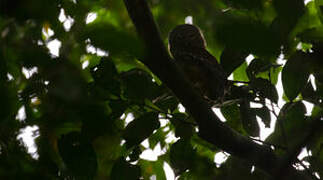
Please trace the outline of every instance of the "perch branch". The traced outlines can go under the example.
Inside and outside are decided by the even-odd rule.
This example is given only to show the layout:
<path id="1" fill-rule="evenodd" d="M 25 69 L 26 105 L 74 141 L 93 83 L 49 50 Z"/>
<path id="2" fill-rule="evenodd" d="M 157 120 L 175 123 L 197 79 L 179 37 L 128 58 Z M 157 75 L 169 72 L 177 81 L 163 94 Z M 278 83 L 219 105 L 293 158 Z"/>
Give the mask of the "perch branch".
<path id="1" fill-rule="evenodd" d="M 176 65 L 169 55 L 167 50 L 162 40 L 157 26 L 154 20 L 146 0 L 124 0 L 128 13 L 136 28 L 138 34 L 145 46 L 146 50 L 144 57 L 140 60 L 169 87 L 197 122 L 199 129 L 199 136 L 202 138 L 234 156 L 247 160 L 272 175 L 276 173 L 277 169 L 275 168 L 278 162 L 277 158 L 271 148 L 267 146 L 257 144 L 247 137 L 241 135 L 223 123 L 214 113 L 202 96 L 195 91 L 190 83 Z"/>

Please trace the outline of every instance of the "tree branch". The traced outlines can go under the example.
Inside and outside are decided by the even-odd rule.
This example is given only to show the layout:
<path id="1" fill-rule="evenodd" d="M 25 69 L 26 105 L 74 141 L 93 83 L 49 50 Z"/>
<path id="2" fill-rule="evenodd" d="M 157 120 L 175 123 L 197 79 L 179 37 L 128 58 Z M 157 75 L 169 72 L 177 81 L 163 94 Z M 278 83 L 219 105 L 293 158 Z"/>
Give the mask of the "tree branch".
<path id="1" fill-rule="evenodd" d="M 234 156 L 248 160 L 248 161 L 272 175 L 276 173 L 277 170 L 275 168 L 278 162 L 277 157 L 269 146 L 257 144 L 247 137 L 241 135 L 220 121 L 220 120 L 214 113 L 211 108 L 201 95 L 194 90 L 193 87 L 176 65 L 169 55 L 160 36 L 160 34 L 147 3 L 146 0 L 124 0 L 125 5 L 141 39 L 142 39 L 147 51 L 141 61 L 149 67 L 151 71 L 159 77 L 174 93 L 193 117 L 197 123 L 199 128 L 199 136 L 202 138 Z"/>

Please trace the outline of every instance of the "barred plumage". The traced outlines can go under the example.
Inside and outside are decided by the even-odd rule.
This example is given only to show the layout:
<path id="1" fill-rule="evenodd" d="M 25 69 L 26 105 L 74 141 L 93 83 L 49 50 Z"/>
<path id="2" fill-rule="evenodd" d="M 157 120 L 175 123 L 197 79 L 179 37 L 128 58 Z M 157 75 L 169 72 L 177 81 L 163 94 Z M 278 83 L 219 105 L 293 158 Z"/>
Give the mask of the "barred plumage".
<path id="1" fill-rule="evenodd" d="M 198 27 L 188 24 L 182 24 L 184 25 L 179 25 L 172 30 L 169 35 L 169 47 L 170 51 L 176 62 L 183 70 L 185 74 L 193 84 L 203 95 L 210 99 L 215 100 L 222 99 L 225 93 L 224 92 L 227 86 L 227 82 L 225 74 L 221 66 L 217 61 L 215 57 L 210 54 L 206 49 L 206 43 L 202 33 L 201 32 Z"/>

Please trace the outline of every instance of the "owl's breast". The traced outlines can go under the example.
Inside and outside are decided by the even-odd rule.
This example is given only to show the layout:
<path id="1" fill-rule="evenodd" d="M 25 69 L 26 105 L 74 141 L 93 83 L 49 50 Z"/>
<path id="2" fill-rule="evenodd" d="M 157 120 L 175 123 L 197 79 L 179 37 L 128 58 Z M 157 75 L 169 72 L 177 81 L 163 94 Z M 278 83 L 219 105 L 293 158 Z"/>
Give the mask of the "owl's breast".
<path id="1" fill-rule="evenodd" d="M 211 63 L 208 61 L 217 60 L 209 58 L 209 60 L 203 56 L 200 58 L 189 53 L 182 53 L 174 55 L 177 64 L 183 71 L 186 76 L 192 83 L 195 88 L 204 96 L 208 97 L 209 99 L 216 100 L 220 99 L 224 96 L 225 92 L 225 85 L 227 81 L 222 72 L 221 66 L 215 62 L 216 63 Z M 180 55 L 177 57 L 176 59 L 176 55 Z"/>

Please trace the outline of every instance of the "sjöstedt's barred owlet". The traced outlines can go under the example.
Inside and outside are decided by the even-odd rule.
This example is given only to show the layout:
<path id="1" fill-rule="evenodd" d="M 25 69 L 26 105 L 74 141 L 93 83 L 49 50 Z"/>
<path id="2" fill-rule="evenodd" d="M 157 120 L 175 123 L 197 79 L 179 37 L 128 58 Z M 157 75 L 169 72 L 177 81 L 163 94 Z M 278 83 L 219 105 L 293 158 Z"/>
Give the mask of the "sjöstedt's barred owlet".
<path id="1" fill-rule="evenodd" d="M 182 24 L 184 25 L 179 25 L 172 30 L 169 35 L 169 48 L 171 53 L 179 67 L 181 67 L 185 74 L 193 84 L 195 88 L 197 88 L 203 96 L 205 96 L 209 99 L 214 100 L 218 100 L 223 98 L 227 84 L 228 84 L 224 71 L 221 66 L 217 61 L 215 57 L 210 54 L 206 49 L 206 43 L 202 33 L 201 32 L 198 27 L 188 24 Z"/>

